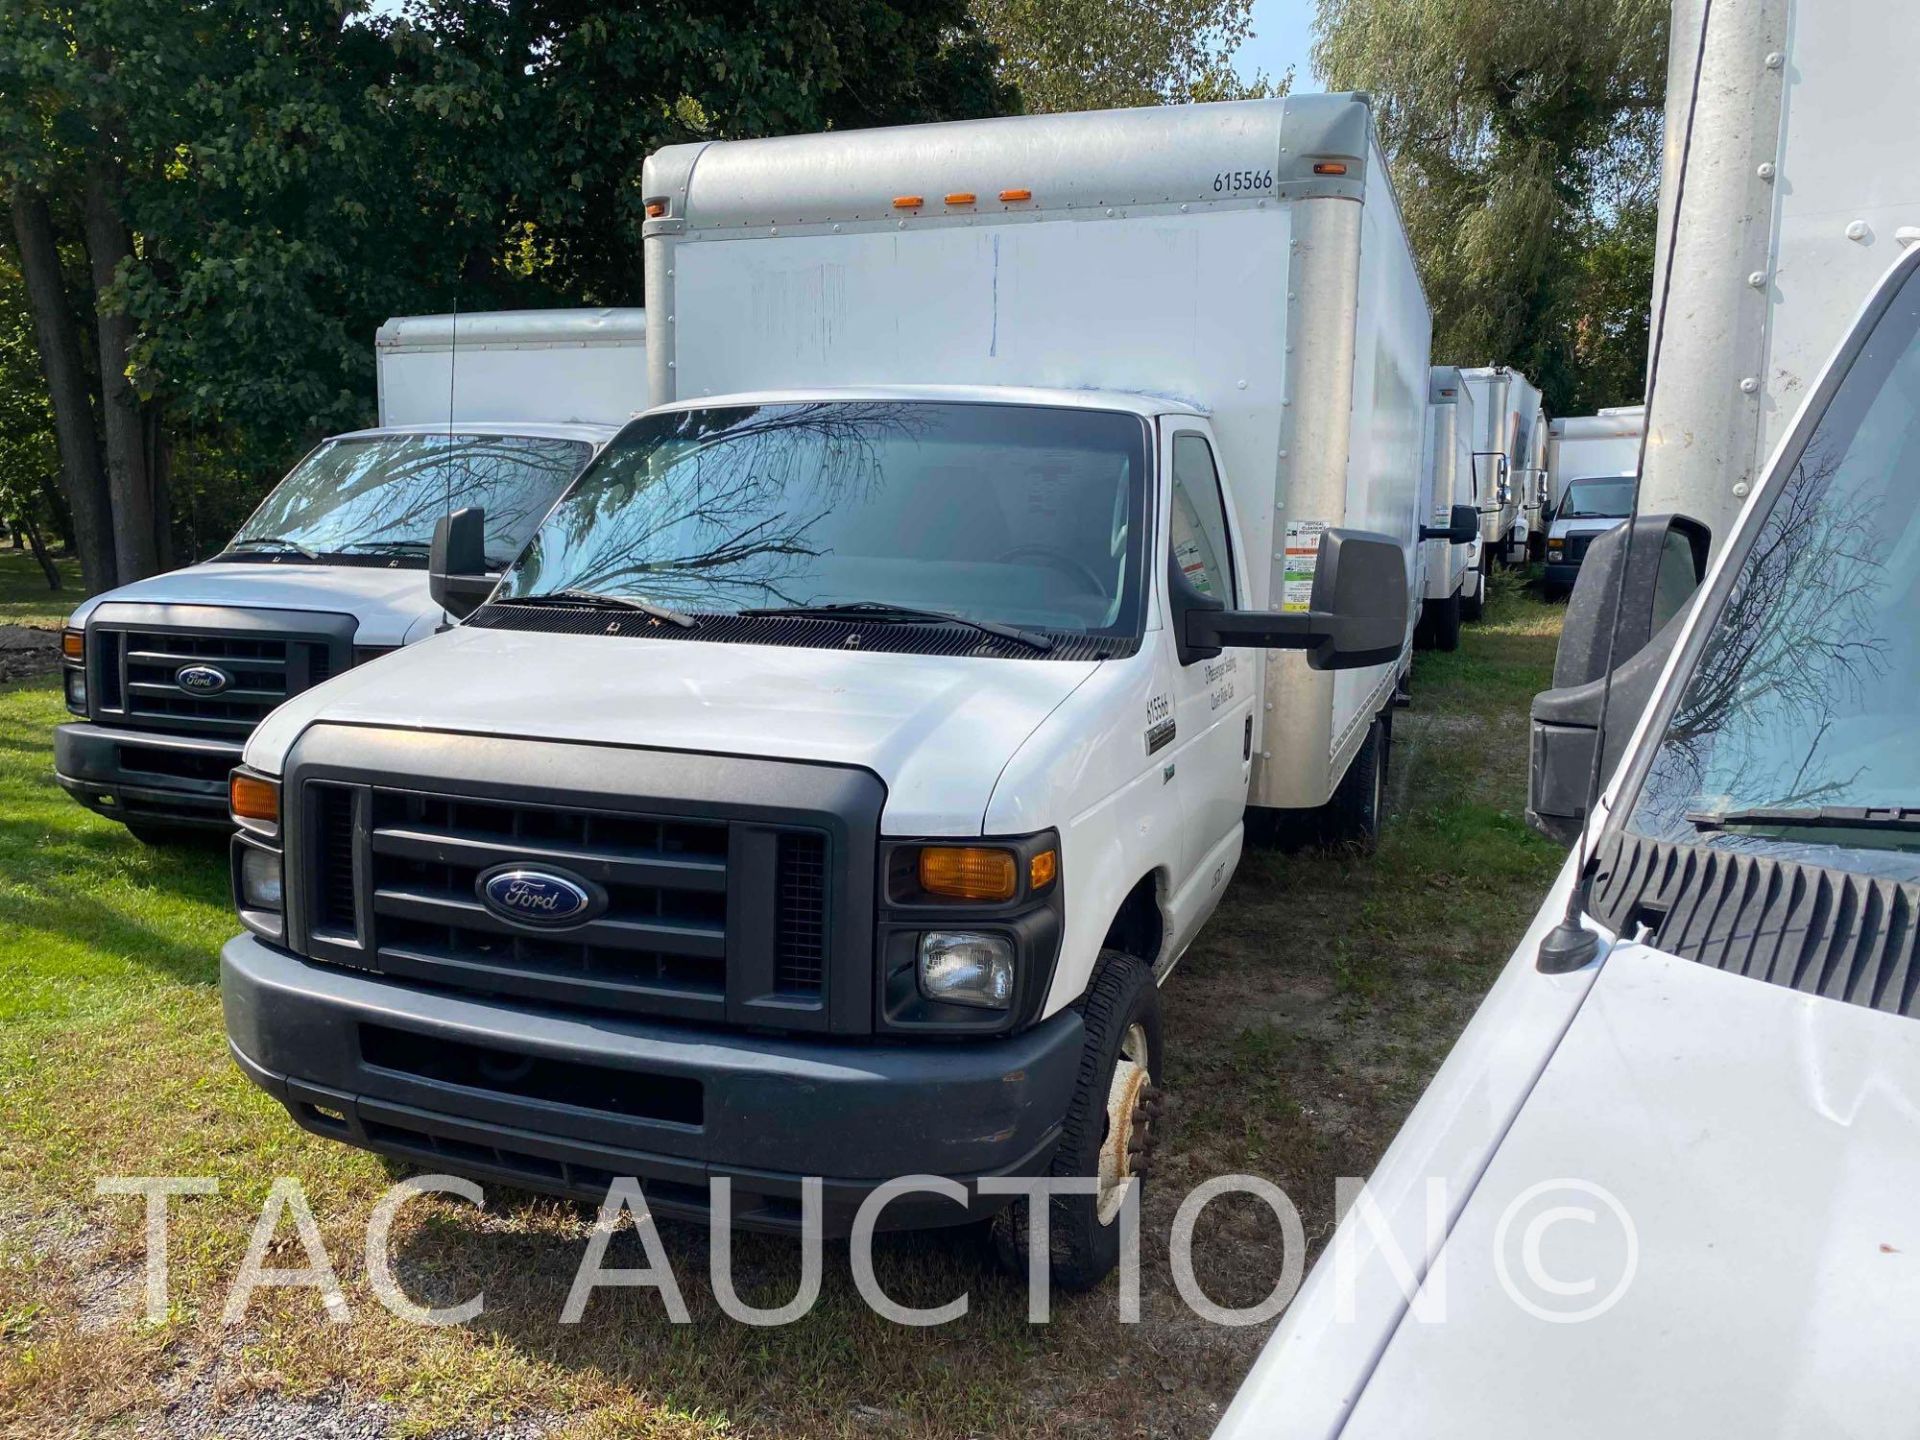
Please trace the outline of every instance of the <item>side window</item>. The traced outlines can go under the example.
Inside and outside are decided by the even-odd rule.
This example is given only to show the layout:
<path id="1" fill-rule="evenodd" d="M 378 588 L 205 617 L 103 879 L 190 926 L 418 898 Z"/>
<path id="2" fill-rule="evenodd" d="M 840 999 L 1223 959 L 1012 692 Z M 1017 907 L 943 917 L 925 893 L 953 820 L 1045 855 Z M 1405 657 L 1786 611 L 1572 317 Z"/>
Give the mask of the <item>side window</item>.
<path id="1" fill-rule="evenodd" d="M 1230 608 L 1237 604 L 1228 536 L 1218 477 L 1210 447 L 1203 436 L 1190 432 L 1177 434 L 1173 440 L 1171 538 L 1174 557 L 1189 582 L 1201 593 L 1219 599 Z"/>

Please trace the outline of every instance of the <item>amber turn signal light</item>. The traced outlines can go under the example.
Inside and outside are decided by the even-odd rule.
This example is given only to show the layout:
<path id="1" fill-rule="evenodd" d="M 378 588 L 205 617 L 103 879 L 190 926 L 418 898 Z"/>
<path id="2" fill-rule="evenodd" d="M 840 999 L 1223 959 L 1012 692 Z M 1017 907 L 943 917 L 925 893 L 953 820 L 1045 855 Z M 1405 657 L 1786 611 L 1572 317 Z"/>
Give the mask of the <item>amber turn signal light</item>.
<path id="1" fill-rule="evenodd" d="M 77 629 L 67 629 L 62 632 L 61 647 L 63 657 L 69 661 L 80 662 L 84 660 L 85 646 L 84 631 Z"/>
<path id="2" fill-rule="evenodd" d="M 235 820 L 250 820 L 266 823 L 277 823 L 279 818 L 279 788 L 277 782 L 236 770 L 230 777 L 230 810 Z"/>
<path id="3" fill-rule="evenodd" d="M 1049 849 L 1033 855 L 1029 863 L 1029 888 L 1036 892 L 1044 890 L 1054 882 L 1058 873 L 1058 851 Z"/>
<path id="4" fill-rule="evenodd" d="M 927 847 L 919 853 L 918 874 L 921 889 L 929 894 L 962 900 L 1000 902 L 1011 900 L 1017 892 L 1019 877 L 1014 855 L 1010 851 L 980 847 L 943 847 Z"/>

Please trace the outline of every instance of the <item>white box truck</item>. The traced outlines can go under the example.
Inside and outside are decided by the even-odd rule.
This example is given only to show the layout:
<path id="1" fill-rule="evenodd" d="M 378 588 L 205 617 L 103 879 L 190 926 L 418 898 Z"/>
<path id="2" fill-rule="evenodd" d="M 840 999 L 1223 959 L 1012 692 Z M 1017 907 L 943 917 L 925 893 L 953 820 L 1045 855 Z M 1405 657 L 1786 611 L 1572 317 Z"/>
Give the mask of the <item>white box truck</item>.
<path id="1" fill-rule="evenodd" d="M 1910 100 L 1920 43 L 1920 8 L 1906 0 L 1852 0 L 1841 6 L 1765 0 L 1707 6 L 1700 0 L 1676 0 L 1673 10 L 1656 276 L 1673 269 L 1642 493 L 1645 513 L 1688 513 L 1711 527 L 1717 548 L 1858 304 L 1890 262 L 1902 229 L 1920 226 L 1920 186 L 1915 185 Z M 1665 253 L 1701 25 L 1711 20 L 1693 132 L 1692 158 L 1672 256 Z"/>
<path id="2" fill-rule="evenodd" d="M 1216 1431 L 1216 1440 L 1367 1440 L 1377 1437 L 1884 1436 L 1912 1433 L 1920 1395 L 1911 1337 L 1920 1332 L 1920 1207 L 1920 850 L 1920 752 L 1911 739 L 1920 696 L 1920 486 L 1920 247 L 1873 288 L 1829 363 L 1806 373 L 1805 398 L 1707 565 L 1704 526 L 1643 514 L 1591 550 L 1560 643 L 1549 723 L 1588 734 L 1536 770 L 1534 810 L 1562 810 L 1545 788 L 1574 798 L 1571 827 L 1588 831 L 1512 958 L 1350 1209 Z M 1590 819 L 1583 812 L 1616 594 L 1621 596 L 1607 750 L 1613 776 Z"/>
<path id="3" fill-rule="evenodd" d="M 237 899 L 245 929 L 221 958 L 227 1027 L 238 1064 L 316 1134 L 480 1176 L 601 1199 L 611 1176 L 638 1176 L 655 1211 L 711 1218 L 708 1181 L 732 1181 L 724 1221 L 794 1231 L 813 1208 L 842 1233 L 889 1177 L 942 1176 L 972 1207 L 920 1192 L 887 1203 L 881 1226 L 927 1225 L 1008 1205 L 1008 1179 L 1049 1175 L 1097 1182 L 1052 1207 L 1051 1265 L 1060 1284 L 1092 1284 L 1115 1263 L 1120 1207 L 1151 1146 L 1163 1058 L 1158 989 L 1218 902 L 1241 856 L 1249 805 L 1326 810 L 1356 839 L 1376 825 L 1395 682 L 1409 649 L 1430 320 L 1364 96 L 1306 98 L 996 120 L 666 148 L 643 171 L 653 410 L 627 428 L 541 523 L 518 562 L 461 624 L 393 666 L 369 667 L 282 706 L 253 737 L 235 784 Z M 450 599 L 475 549 L 463 515 L 444 523 L 437 575 Z M 1015 1257 L 1026 1233 L 1017 1201 L 996 1223 Z"/>
<path id="4" fill-rule="evenodd" d="M 1644 405 L 1604 408 L 1592 416 L 1564 417 L 1551 421 L 1547 455 L 1548 526 L 1544 554 L 1543 586 L 1549 595 L 1566 594 L 1577 581 L 1581 562 L 1593 540 L 1622 522 L 1630 512 L 1645 419 Z"/>
<path id="5" fill-rule="evenodd" d="M 253 727 L 281 701 L 341 671 L 433 633 L 447 618 L 428 590 L 429 548 L 437 519 L 456 508 L 485 508 L 484 552 L 502 570 L 564 487 L 646 401 L 645 316 L 639 308 L 403 317 L 382 324 L 376 338 L 380 426 L 323 440 L 282 480 L 220 552 L 209 560 L 91 597 L 73 613 L 62 640 L 67 707 L 78 718 L 55 732 L 55 771 L 61 786 L 95 812 L 120 821 L 142 840 L 162 841 L 196 829 L 230 830 L 226 782 Z"/>
<path id="6" fill-rule="evenodd" d="M 1475 434 L 1473 440 L 1476 492 L 1481 513 L 1484 568 L 1490 573 L 1495 564 L 1519 564 L 1527 554 L 1540 516 L 1540 481 L 1544 471 L 1547 437 L 1540 393 L 1523 374 L 1504 365 L 1463 368 L 1461 373 L 1474 401 Z"/>
<path id="7" fill-rule="evenodd" d="M 1443 651 L 1457 649 L 1462 621 L 1481 618 L 1486 578 L 1480 566 L 1481 539 L 1478 510 L 1473 493 L 1473 398 L 1457 367 L 1432 367 L 1429 376 L 1425 473 L 1421 555 L 1423 584 L 1418 642 Z"/>

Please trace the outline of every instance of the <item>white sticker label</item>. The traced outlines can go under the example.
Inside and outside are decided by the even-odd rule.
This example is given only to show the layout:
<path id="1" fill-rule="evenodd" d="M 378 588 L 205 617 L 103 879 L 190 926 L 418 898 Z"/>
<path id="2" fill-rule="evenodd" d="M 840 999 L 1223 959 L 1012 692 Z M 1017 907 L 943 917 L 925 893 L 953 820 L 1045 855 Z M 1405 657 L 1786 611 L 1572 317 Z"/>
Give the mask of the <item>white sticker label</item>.
<path id="1" fill-rule="evenodd" d="M 1285 534 L 1281 609 L 1285 612 L 1305 612 L 1310 609 L 1313 584 L 1316 570 L 1321 536 L 1327 524 L 1322 520 L 1290 521 L 1285 526 Z"/>

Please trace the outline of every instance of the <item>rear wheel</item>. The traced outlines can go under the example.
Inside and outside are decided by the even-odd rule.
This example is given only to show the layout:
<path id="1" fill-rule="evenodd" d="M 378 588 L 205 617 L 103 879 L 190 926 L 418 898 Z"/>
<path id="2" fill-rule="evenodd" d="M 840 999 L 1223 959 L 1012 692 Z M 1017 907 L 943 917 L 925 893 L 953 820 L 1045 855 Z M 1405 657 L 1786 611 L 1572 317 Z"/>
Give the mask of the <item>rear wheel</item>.
<path id="1" fill-rule="evenodd" d="M 1454 651 L 1458 648 L 1463 609 L 1462 592 L 1456 591 L 1445 600 L 1431 603 L 1426 609 L 1430 620 L 1430 641 L 1432 648 L 1444 652 Z"/>
<path id="2" fill-rule="evenodd" d="M 1098 1177 L 1097 1193 L 1052 1196 L 1048 1202 L 1048 1262 L 1052 1283 L 1070 1291 L 1097 1286 L 1117 1265 L 1120 1253 L 1120 1218 L 1129 1181 L 1146 1181 L 1163 1100 L 1157 1084 L 1163 1072 L 1162 1027 L 1159 991 L 1148 963 L 1117 951 L 1104 950 L 1086 993 L 1077 1005 L 1086 1031 L 1079 1073 L 1049 1173 L 1058 1177 Z M 1023 1197 L 994 1218 L 992 1230 L 997 1257 L 1011 1272 L 1027 1275 L 1031 1213 Z"/>
<path id="3" fill-rule="evenodd" d="M 1324 843 L 1370 853 L 1376 848 L 1385 801 L 1390 745 L 1390 720 L 1382 715 L 1374 719 L 1347 772 L 1322 811 Z"/>

